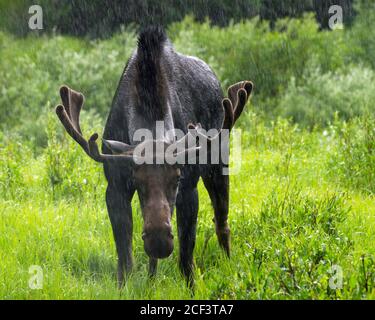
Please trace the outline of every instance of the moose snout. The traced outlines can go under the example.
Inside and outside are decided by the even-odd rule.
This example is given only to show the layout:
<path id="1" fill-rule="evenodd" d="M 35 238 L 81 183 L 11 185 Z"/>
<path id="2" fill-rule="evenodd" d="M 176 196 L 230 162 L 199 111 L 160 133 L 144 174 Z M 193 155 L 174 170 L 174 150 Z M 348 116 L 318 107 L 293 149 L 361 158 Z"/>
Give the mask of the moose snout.
<path id="1" fill-rule="evenodd" d="M 146 253 L 151 257 L 160 259 L 168 257 L 173 251 L 174 247 L 172 230 L 170 225 L 166 223 L 164 226 L 156 228 L 152 227 L 145 228 L 141 238 L 144 240 L 144 248 Z"/>

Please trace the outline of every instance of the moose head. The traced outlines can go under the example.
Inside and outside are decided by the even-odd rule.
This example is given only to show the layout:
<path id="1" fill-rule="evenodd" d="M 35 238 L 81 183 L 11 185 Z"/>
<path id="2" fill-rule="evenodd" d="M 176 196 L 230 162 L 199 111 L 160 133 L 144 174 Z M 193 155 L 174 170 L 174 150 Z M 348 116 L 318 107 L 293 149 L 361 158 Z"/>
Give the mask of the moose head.
<path id="1" fill-rule="evenodd" d="M 243 110 L 254 85 L 249 81 L 243 81 L 231 86 L 228 90 L 228 98 L 223 99 L 222 103 L 224 114 L 222 125 L 217 135 L 213 137 L 207 137 L 199 124 L 189 124 L 188 133 L 178 140 L 146 140 L 136 145 L 131 145 L 121 141 L 103 140 L 106 149 L 110 150 L 111 154 L 100 152 L 97 144 L 98 134 L 94 133 L 87 141 L 83 136 L 79 121 L 80 112 L 84 102 L 84 95 L 63 85 L 60 89 L 60 94 L 63 104 L 56 107 L 56 112 L 67 133 L 79 144 L 89 157 L 100 163 L 119 164 L 119 168 L 129 166 L 133 175 L 134 184 L 139 196 L 144 221 L 142 237 L 146 253 L 153 258 L 165 258 L 173 252 L 173 237 L 171 223 L 171 219 L 176 199 L 181 171 L 184 161 L 167 161 L 163 163 L 159 161 L 148 162 L 140 159 L 148 148 L 152 150 L 164 150 L 160 152 L 153 152 L 152 157 L 155 160 L 161 157 L 179 159 L 184 159 L 192 154 L 196 155 L 201 149 L 201 141 L 205 140 L 208 152 L 213 142 L 220 138 L 223 129 L 230 131 Z M 174 150 L 168 154 L 167 150 Z M 157 148 L 162 144 L 163 148 Z"/>

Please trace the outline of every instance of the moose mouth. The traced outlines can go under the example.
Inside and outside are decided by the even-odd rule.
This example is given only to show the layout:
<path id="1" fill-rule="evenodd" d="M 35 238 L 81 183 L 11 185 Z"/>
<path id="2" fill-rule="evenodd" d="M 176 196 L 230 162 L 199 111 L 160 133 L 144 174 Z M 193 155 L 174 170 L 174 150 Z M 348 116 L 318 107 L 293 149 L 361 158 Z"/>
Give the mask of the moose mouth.
<path id="1" fill-rule="evenodd" d="M 144 241 L 144 248 L 147 255 L 152 258 L 161 259 L 169 257 L 172 253 L 174 248 L 173 240 L 173 236 L 171 232 L 166 235 L 167 236 L 160 234 L 146 235 L 143 233 L 142 237 Z"/>

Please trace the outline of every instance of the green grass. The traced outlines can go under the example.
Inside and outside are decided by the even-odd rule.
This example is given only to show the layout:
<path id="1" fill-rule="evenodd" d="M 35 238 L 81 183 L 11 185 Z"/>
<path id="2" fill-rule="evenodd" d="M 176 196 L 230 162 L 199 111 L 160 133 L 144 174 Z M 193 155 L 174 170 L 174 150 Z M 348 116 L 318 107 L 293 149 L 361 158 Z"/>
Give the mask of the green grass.
<path id="1" fill-rule="evenodd" d="M 228 299 L 375 299 L 375 202 L 372 194 L 348 187 L 329 173 L 340 139 L 332 133 L 312 132 L 301 130 L 280 119 L 270 127 L 250 113 L 247 119 L 251 125 L 243 137 L 243 161 L 240 173 L 231 177 L 230 225 L 232 230 L 232 257 L 228 260 L 218 247 L 212 221 L 213 213 L 208 196 L 201 181 L 199 185 L 200 197 L 199 218 L 195 253 L 196 275 L 196 287 L 193 297 L 178 270 L 178 245 L 172 256 L 160 262 L 157 277 L 151 281 L 147 275 L 148 261 L 141 238 L 142 220 L 137 198 L 133 199 L 134 211 L 134 245 L 135 268 L 123 290 L 119 291 L 116 286 L 116 252 L 104 200 L 105 181 L 101 167 L 86 157 L 80 148 L 65 137 L 54 142 L 51 135 L 49 146 L 43 154 L 36 156 L 28 155 L 26 146 L 18 145 L 18 151 L 27 156 L 10 161 L 14 154 L 8 152 L 16 146 L 10 142 L 2 147 L 1 160 L 9 164 L 8 175 L 17 179 L 17 183 L 8 185 L 8 192 L 0 199 L 0 297 L 4 299 Z M 43 288 L 35 291 L 29 288 L 29 268 L 32 264 L 41 266 L 44 274 Z M 343 271 L 342 289 L 329 289 L 331 265 L 339 265 Z M 52 182 L 50 166 L 57 166 L 56 170 L 70 170 L 62 181 Z M 51 162 L 49 149 L 60 155 L 60 161 Z M 51 131 L 57 123 L 52 117 Z M 71 161 L 68 169 L 63 164 Z"/>

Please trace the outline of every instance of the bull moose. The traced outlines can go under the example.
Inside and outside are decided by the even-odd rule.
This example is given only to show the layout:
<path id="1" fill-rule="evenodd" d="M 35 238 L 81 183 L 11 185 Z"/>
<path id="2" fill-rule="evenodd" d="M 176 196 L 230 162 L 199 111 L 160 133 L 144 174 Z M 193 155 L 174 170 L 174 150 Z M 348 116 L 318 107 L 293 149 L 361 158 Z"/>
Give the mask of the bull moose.
<path id="1" fill-rule="evenodd" d="M 228 98 L 224 98 L 219 81 L 208 65 L 198 58 L 177 53 L 161 27 L 153 26 L 145 29 L 139 34 L 137 46 L 125 67 L 117 88 L 103 134 L 102 153 L 96 142 L 98 134 L 94 134 L 87 140 L 83 137 L 79 122 L 79 116 L 85 97 L 80 93 L 64 85 L 60 89 L 62 104 L 56 107 L 56 113 L 68 133 L 92 159 L 103 164 L 105 176 L 108 183 L 106 191 L 106 202 L 118 256 L 118 285 L 122 287 L 126 276 L 132 269 L 132 213 L 131 202 L 133 195 L 137 191 L 144 221 L 142 237 L 145 251 L 149 257 L 149 274 L 155 275 L 157 267 L 157 260 L 168 257 L 173 251 L 173 237 L 171 224 L 172 214 L 176 205 L 179 246 L 179 266 L 188 283 L 193 285 L 193 252 L 195 244 L 198 207 L 197 183 L 201 176 L 208 192 L 214 209 L 214 222 L 219 243 L 229 258 L 230 252 L 230 230 L 228 226 L 229 177 L 221 171 L 226 165 L 222 160 L 214 164 L 186 164 L 150 163 L 137 164 L 134 157 L 135 149 L 141 144 L 155 144 L 161 141 L 155 139 L 139 142 L 134 139 L 135 132 L 141 128 L 146 128 L 155 133 L 156 121 L 164 121 L 166 129 L 181 129 L 186 135 L 180 139 L 164 136 L 162 143 L 169 146 L 183 143 L 184 153 L 199 152 L 200 147 L 199 142 L 189 146 L 185 140 L 191 130 L 198 137 L 206 137 L 208 142 L 214 139 L 203 134 L 202 129 L 216 128 L 220 134 L 225 129 L 229 132 L 240 115 L 253 89 L 253 84 L 249 81 L 242 81 L 229 87 Z"/>

